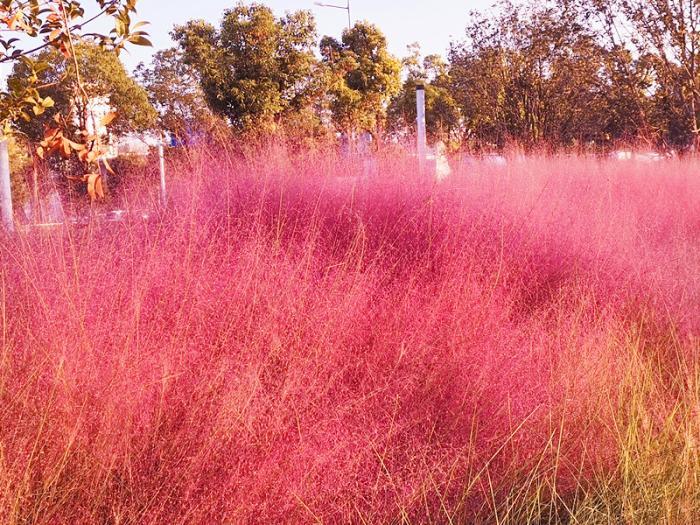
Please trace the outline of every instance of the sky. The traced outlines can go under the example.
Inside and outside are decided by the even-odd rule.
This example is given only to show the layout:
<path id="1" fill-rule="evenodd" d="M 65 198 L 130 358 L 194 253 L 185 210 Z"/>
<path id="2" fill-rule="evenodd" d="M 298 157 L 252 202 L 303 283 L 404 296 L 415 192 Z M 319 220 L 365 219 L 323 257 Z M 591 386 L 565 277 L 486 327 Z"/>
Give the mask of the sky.
<path id="1" fill-rule="evenodd" d="M 350 0 L 353 21 L 366 20 L 377 25 L 386 34 L 391 52 L 400 57 L 406 56 L 406 46 L 414 42 L 419 42 L 424 54 L 438 53 L 445 56 L 451 40 L 461 39 L 468 20 L 468 11 L 488 9 L 495 0 Z M 236 0 L 138 0 L 138 19 L 151 21 L 150 31 L 154 45 L 154 49 L 137 49 L 132 47 L 128 56 L 123 57 L 125 62 L 130 69 L 141 61 L 148 61 L 155 50 L 169 47 L 173 44 L 168 35 L 174 24 L 181 24 L 192 19 L 204 18 L 218 26 L 224 10 L 235 5 Z M 286 11 L 305 9 L 312 10 L 316 19 L 320 36 L 329 35 L 338 37 L 347 26 L 346 11 L 316 6 L 313 0 L 261 0 L 280 16 Z M 324 0 L 324 3 L 345 5 L 345 0 Z"/>
<path id="2" fill-rule="evenodd" d="M 386 35 L 390 51 L 398 57 L 405 57 L 407 45 L 419 42 L 424 55 L 435 54 L 446 56 L 450 41 L 461 40 L 471 10 L 485 11 L 496 1 L 494 0 L 351 0 L 352 21 L 364 20 L 376 24 Z M 193 19 L 205 19 L 218 27 L 224 11 L 234 6 L 239 0 L 137 0 L 138 12 L 133 21 L 145 20 L 150 23 L 148 29 L 153 48 L 130 46 L 121 56 L 128 69 L 132 70 L 141 62 L 149 63 L 153 52 L 175 45 L 169 35 L 174 25 L 181 24 Z M 279 17 L 286 12 L 304 9 L 311 10 L 316 18 L 319 37 L 326 35 L 338 37 L 347 26 L 347 13 L 343 10 L 317 6 L 314 0 L 257 0 L 273 9 Z M 87 30 L 108 32 L 112 26 L 105 21 L 92 24 Z M 10 63 L 0 65 L 0 81 L 4 81 L 13 68 Z M 323 0 L 323 3 L 345 5 L 346 0 Z M 84 0 L 88 15 L 92 14 L 88 5 L 97 5 L 91 0 Z"/>

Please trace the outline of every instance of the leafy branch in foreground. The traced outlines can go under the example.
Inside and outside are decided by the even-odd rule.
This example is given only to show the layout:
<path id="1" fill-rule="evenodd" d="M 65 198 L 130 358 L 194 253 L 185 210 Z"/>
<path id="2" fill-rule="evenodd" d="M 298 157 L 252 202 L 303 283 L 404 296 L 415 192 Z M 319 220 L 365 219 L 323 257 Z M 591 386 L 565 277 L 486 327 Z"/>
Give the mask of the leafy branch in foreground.
<path id="1" fill-rule="evenodd" d="M 97 12 L 88 17 L 83 2 L 76 0 L 0 0 L 0 63 L 12 61 L 21 63 L 28 74 L 8 81 L 7 91 L 0 93 L 0 134 L 8 135 L 14 132 L 19 121 L 30 122 L 55 106 L 55 100 L 49 96 L 41 96 L 44 90 L 66 79 L 61 77 L 50 84 L 43 84 L 40 79 L 49 69 L 57 67 L 55 63 L 36 58 L 35 54 L 48 48 L 57 49 L 63 62 L 72 66 L 75 79 L 74 88 L 69 107 L 62 109 L 64 113 L 58 114 L 47 127 L 41 145 L 36 149 L 39 156 L 52 152 L 58 152 L 69 158 L 74 151 L 86 167 L 88 186 L 90 190 L 90 180 L 100 178 L 99 161 L 103 154 L 98 123 L 89 108 L 91 101 L 82 78 L 76 48 L 79 43 L 89 42 L 117 54 L 128 44 L 149 46 L 148 34 L 144 30 L 145 22 L 132 23 L 131 17 L 136 11 L 137 0 L 94 0 Z M 89 24 L 102 17 L 112 17 L 115 27 L 107 34 L 83 32 Z M 68 136 L 68 124 L 72 116 L 80 123 L 75 141 Z M 93 199 L 101 196 L 101 191 L 89 191 Z M 110 123 L 104 121 L 99 124 L 104 127 Z M 72 114 L 77 106 L 79 115 Z M 88 132 L 88 123 L 93 127 Z M 102 186 L 95 183 L 93 188 Z M 4 35 L 17 35 L 8 38 Z"/>

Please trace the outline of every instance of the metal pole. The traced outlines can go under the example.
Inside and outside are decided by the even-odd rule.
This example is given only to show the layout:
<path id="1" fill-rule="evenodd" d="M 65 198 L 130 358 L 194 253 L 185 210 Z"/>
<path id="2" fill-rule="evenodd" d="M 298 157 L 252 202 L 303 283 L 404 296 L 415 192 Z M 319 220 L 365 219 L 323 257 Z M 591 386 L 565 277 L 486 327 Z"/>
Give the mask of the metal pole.
<path id="1" fill-rule="evenodd" d="M 36 156 L 32 148 L 30 146 L 29 152 L 32 158 L 33 166 L 33 205 L 32 203 L 34 225 L 38 224 L 40 221 L 40 209 L 39 188 L 39 184 L 37 162 Z"/>
<path id="2" fill-rule="evenodd" d="M 351 10 L 350 0 L 347 0 L 346 6 L 342 6 L 331 4 L 327 4 L 320 2 L 314 2 L 316 6 L 345 10 L 347 11 L 348 19 L 348 27 L 349 31 L 352 27 Z"/>
<path id="3" fill-rule="evenodd" d="M 419 165 L 419 167 L 422 171 L 426 163 L 427 145 L 426 125 L 425 108 L 425 86 L 419 83 L 416 87 L 417 115 L 417 150 Z"/>
<path id="4" fill-rule="evenodd" d="M 7 140 L 0 138 L 0 213 L 3 226 L 10 232 L 14 232 L 14 219 L 12 199 L 9 158 L 9 153 Z"/>
<path id="5" fill-rule="evenodd" d="M 167 202 L 166 179 L 165 165 L 164 148 L 162 141 L 158 147 L 159 161 L 160 175 L 160 179 L 161 201 L 163 206 L 165 206 Z"/>

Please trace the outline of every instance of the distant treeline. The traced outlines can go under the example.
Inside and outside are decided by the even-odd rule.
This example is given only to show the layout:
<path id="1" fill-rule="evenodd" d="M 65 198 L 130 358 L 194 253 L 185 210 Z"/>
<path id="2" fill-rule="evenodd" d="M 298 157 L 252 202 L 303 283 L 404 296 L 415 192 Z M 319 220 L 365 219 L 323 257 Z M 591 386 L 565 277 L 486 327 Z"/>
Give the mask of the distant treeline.
<path id="1" fill-rule="evenodd" d="M 465 36 L 453 42 L 445 58 L 435 55 L 422 57 L 418 44 L 410 46 L 404 59 L 390 55 L 385 37 L 377 26 L 360 21 L 337 38 L 318 36 L 313 15 L 308 11 L 291 12 L 279 18 L 264 4 L 238 5 L 224 12 L 219 28 L 199 19 L 173 29 L 177 47 L 157 52 L 151 65 L 140 65 L 135 74 L 159 116 L 155 126 L 185 143 L 221 129 L 252 135 L 280 134 L 301 142 L 366 131 L 383 138 L 409 138 L 415 127 L 415 84 L 425 84 L 428 132 L 432 141 L 443 141 L 454 149 L 498 149 L 512 144 L 527 149 L 601 149 L 642 142 L 654 148 L 694 151 L 698 143 L 700 100 L 700 4 L 694 0 L 561 0 L 499 3 L 486 13 L 465 13 Z M 145 128 L 147 111 L 134 112 L 134 130 Z M 105 84 L 106 79 L 95 78 L 93 85 Z M 111 92 L 102 85 L 100 95 Z"/>

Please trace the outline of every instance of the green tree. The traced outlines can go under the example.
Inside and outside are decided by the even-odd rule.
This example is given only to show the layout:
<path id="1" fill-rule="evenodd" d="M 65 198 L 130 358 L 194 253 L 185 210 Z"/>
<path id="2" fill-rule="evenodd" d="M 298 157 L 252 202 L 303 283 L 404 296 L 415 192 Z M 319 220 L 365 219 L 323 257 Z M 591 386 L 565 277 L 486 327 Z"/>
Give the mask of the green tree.
<path id="1" fill-rule="evenodd" d="M 16 136 L 10 136 L 8 139 L 8 148 L 11 178 L 11 188 L 13 204 L 18 207 L 26 202 L 29 196 L 29 190 L 27 182 L 28 175 L 32 168 L 32 159 L 29 153 L 29 146 Z"/>
<path id="2" fill-rule="evenodd" d="M 650 105 L 645 110 L 645 117 L 661 139 L 676 146 L 698 148 L 700 144 L 700 3 L 694 0 L 583 0 L 584 8 L 598 16 L 606 30 L 604 34 L 610 47 L 624 50 L 625 54 L 638 57 L 639 71 L 638 79 L 642 79 Z"/>
<path id="3" fill-rule="evenodd" d="M 360 22 L 350 29 L 343 32 L 341 42 L 329 36 L 322 38 L 320 48 L 324 63 L 327 67 L 328 92 L 333 119 L 338 128 L 345 131 L 359 131 L 363 130 L 374 132 L 385 124 L 387 106 L 390 101 L 400 90 L 400 77 L 401 63 L 389 53 L 385 36 L 376 26 L 365 22 Z"/>
<path id="4" fill-rule="evenodd" d="M 212 113 L 207 105 L 196 70 L 185 62 L 181 52 L 177 49 L 173 48 L 156 52 L 149 67 L 142 63 L 137 66 L 136 77 L 146 90 L 150 101 L 158 113 L 158 127 L 184 142 L 191 135 L 210 134 L 222 121 Z"/>
<path id="5" fill-rule="evenodd" d="M 0 63 L 22 63 L 25 75 L 22 82 L 8 82 L 8 89 L 0 94 L 0 126 L 4 135 L 11 132 L 14 124 L 21 120 L 29 121 L 54 105 L 52 99 L 44 94 L 42 76 L 51 65 L 36 58 L 36 53 L 49 49 L 56 50 L 64 63 L 74 62 L 74 45 L 81 37 L 87 26 L 99 18 L 110 17 L 114 20 L 114 29 L 108 34 L 90 33 L 90 37 L 99 43 L 100 47 L 117 53 L 129 43 L 137 45 L 151 45 L 142 29 L 143 23 L 132 24 L 131 16 L 136 10 L 137 0 L 96 0 L 87 3 L 96 5 L 99 11 L 87 19 L 83 2 L 76 0 L 45 0 L 41 2 L 34 0 L 5 0 L 0 3 Z"/>
<path id="6" fill-rule="evenodd" d="M 204 21 L 192 21 L 175 29 L 173 35 L 183 53 L 185 63 L 196 69 L 207 104 L 215 113 L 227 119 L 236 131 L 274 131 L 287 116 L 307 110 L 318 95 L 318 64 L 313 51 L 316 37 L 315 21 L 309 11 L 296 11 L 277 19 L 270 8 L 256 3 L 249 5 L 239 4 L 225 13 L 219 30 Z"/>
<path id="7" fill-rule="evenodd" d="M 548 145 L 553 147 L 605 141 L 610 112 L 604 73 L 606 66 L 604 49 L 599 45 L 596 33 L 581 19 L 578 11 L 569 7 L 568 1 L 518 4 L 507 2 L 500 4 L 500 12 L 494 17 L 473 13 L 465 42 L 452 45 L 450 55 L 452 92 L 462 111 L 468 138 L 479 144 L 504 145 L 511 140 L 529 147 Z"/>
<path id="8" fill-rule="evenodd" d="M 67 126 L 80 130 L 92 127 L 93 123 L 89 121 L 89 112 L 86 103 L 101 99 L 106 100 L 116 115 L 110 126 L 111 132 L 118 134 L 143 131 L 153 129 L 156 123 L 157 113 L 149 101 L 145 90 L 130 76 L 116 54 L 88 42 L 75 46 L 77 66 L 80 72 L 83 89 L 88 98 L 85 99 L 79 86 L 74 62 L 66 62 L 59 51 L 53 49 L 42 51 L 37 60 L 48 65 L 38 73 L 38 81 L 46 87 L 41 91 L 55 102 L 53 106 L 31 120 L 17 122 L 18 129 L 25 135 L 35 141 L 40 141 L 44 136 L 45 129 L 58 113 L 66 116 Z M 7 83 L 18 85 L 27 80 L 27 65 L 20 61 L 15 67 Z"/>
<path id="9" fill-rule="evenodd" d="M 74 68 L 74 103 L 66 106 L 87 108 L 90 98 L 85 87 L 76 47 L 86 36 L 100 48 L 118 54 L 128 42 L 137 45 L 151 45 L 143 28 L 144 22 L 132 24 L 131 16 L 136 10 L 137 0 L 96 0 L 88 3 L 98 7 L 97 13 L 87 18 L 82 0 L 3 0 L 0 4 L 0 63 L 15 63 L 22 74 L 7 81 L 7 91 L 0 92 L 0 139 L 5 140 L 13 134 L 19 121 L 31 124 L 34 117 L 40 117 L 55 106 L 54 98 L 45 94 L 44 90 L 61 85 L 68 75 L 68 64 Z M 41 156 L 58 151 L 67 159 L 76 153 L 87 173 L 82 177 L 93 200 L 104 196 L 98 161 L 104 154 L 99 135 L 93 136 L 85 126 L 84 111 L 80 112 L 78 122 L 82 125 L 72 141 L 68 136 L 71 120 L 69 115 L 57 115 L 35 152 Z M 36 53 L 47 55 L 46 50 L 55 50 L 66 75 L 58 76 L 54 82 L 46 83 L 40 80 L 50 75 L 51 63 L 35 57 Z M 84 33 L 86 27 L 96 20 L 109 17 L 113 19 L 114 27 L 109 34 Z"/>
<path id="10" fill-rule="evenodd" d="M 411 44 L 409 48 L 409 56 L 402 61 L 406 79 L 399 93 L 392 101 L 388 109 L 388 128 L 395 132 L 408 131 L 414 134 L 417 120 L 416 95 L 416 88 L 419 83 L 425 87 L 426 106 L 426 126 L 429 138 L 434 141 L 440 140 L 446 142 L 459 141 L 461 133 L 461 117 L 459 108 L 450 91 L 451 82 L 447 63 L 438 55 L 430 55 L 422 59 L 419 44 Z"/>

